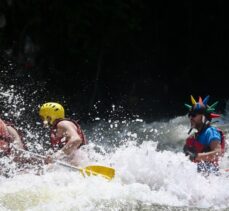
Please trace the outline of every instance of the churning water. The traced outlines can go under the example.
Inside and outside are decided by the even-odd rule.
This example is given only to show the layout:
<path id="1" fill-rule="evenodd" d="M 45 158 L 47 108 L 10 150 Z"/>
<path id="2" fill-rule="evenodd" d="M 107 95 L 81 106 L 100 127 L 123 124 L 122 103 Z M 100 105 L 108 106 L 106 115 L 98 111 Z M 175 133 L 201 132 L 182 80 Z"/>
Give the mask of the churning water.
<path id="1" fill-rule="evenodd" d="M 0 210 L 27 210 L 32 211 L 51 210 L 55 211 L 86 210 L 205 210 L 229 210 L 229 175 L 223 170 L 229 167 L 227 151 L 221 163 L 222 175 L 205 177 L 197 173 L 195 164 L 191 163 L 181 150 L 189 128 L 187 116 L 181 116 L 168 120 L 157 121 L 149 123 L 137 116 L 130 118 L 123 118 L 101 119 L 98 115 L 93 124 L 82 126 L 90 143 L 79 150 L 80 158 L 78 162 L 82 166 L 97 164 L 114 167 L 116 172 L 114 180 L 108 181 L 103 178 L 93 176 L 84 178 L 79 172 L 56 165 L 52 169 L 45 168 L 43 175 L 37 175 L 32 172 L 17 174 L 7 178 L 0 175 Z M 0 99 L 9 105 L 15 118 L 19 118 L 27 108 L 21 95 L 14 92 L 14 86 L 9 89 L 0 89 Z M 37 153 L 43 152 L 44 138 L 38 130 L 42 126 L 37 123 L 37 128 L 26 124 L 21 126 L 26 133 L 28 149 Z M 228 141 L 227 116 L 227 109 L 225 115 L 220 124 L 225 132 Z M 6 164 L 8 160 L 1 158 L 1 165 Z M 5 117 L 10 115 L 8 111 L 1 115 Z"/>

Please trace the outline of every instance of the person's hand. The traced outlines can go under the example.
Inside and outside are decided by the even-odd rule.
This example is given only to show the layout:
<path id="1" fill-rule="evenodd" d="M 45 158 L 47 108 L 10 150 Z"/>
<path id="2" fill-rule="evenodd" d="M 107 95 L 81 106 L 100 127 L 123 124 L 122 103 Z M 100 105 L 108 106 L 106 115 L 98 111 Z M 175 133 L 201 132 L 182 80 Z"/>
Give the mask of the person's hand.
<path id="1" fill-rule="evenodd" d="M 185 145 L 183 149 L 184 152 L 186 156 L 189 156 L 189 158 L 191 161 L 195 161 L 195 160 L 197 156 L 197 154 L 194 149 L 189 147 L 190 146 Z"/>
<path id="2" fill-rule="evenodd" d="M 49 164 L 54 162 L 54 161 L 51 155 L 48 155 L 44 160 L 45 164 Z"/>
<path id="3" fill-rule="evenodd" d="M 8 143 L 4 141 L 0 141 L 0 151 L 3 152 L 7 152 L 7 151 L 9 148 L 9 144 Z"/>
<path id="4" fill-rule="evenodd" d="M 191 161 L 195 161 L 196 157 L 197 157 L 197 153 L 192 152 L 188 151 L 189 158 Z"/>
<path id="5" fill-rule="evenodd" d="M 65 158 L 65 153 L 61 150 L 59 150 L 59 151 L 55 153 L 52 155 L 47 155 L 44 161 L 46 165 L 47 164 L 53 163 L 57 160 L 60 160 Z"/>

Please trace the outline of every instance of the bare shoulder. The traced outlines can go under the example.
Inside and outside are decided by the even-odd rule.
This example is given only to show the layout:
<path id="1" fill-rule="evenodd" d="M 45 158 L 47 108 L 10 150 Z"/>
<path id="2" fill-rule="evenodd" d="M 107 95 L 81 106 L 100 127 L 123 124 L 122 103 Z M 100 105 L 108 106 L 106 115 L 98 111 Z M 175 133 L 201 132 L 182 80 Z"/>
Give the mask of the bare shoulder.
<path id="1" fill-rule="evenodd" d="M 60 128 L 64 128 L 73 127 L 71 126 L 75 127 L 75 124 L 73 122 L 66 120 L 62 120 L 64 121 L 61 121 L 56 125 Z"/>

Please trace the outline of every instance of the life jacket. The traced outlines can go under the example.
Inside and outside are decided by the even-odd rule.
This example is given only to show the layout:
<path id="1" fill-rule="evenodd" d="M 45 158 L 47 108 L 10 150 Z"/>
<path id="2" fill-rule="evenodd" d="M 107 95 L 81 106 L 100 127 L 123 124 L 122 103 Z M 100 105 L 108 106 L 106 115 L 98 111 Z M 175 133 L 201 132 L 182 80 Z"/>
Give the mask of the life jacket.
<path id="1" fill-rule="evenodd" d="M 67 140 L 63 138 L 65 137 L 58 137 L 56 136 L 57 126 L 58 123 L 65 120 L 65 121 L 69 121 L 76 125 L 77 129 L 77 132 L 82 140 L 82 144 L 78 147 L 80 148 L 83 145 L 87 144 L 88 142 L 79 124 L 78 125 L 78 121 L 67 119 L 63 118 L 65 119 L 59 119 L 55 120 L 53 124 L 51 129 L 50 136 L 51 145 L 54 151 L 56 151 L 60 149 L 67 144 Z"/>
<path id="2" fill-rule="evenodd" d="M 0 152 L 1 156 L 9 155 L 10 153 L 10 148 L 9 146 L 12 141 L 12 138 L 8 131 L 7 126 L 0 118 Z"/>
<path id="3" fill-rule="evenodd" d="M 198 132 L 193 135 L 188 137 L 186 141 L 186 144 L 190 150 L 191 151 L 197 153 L 207 152 L 211 151 L 210 146 L 207 146 L 200 143 L 196 138 L 198 134 Z M 224 154 L 225 150 L 225 138 L 224 134 L 221 129 L 217 128 L 217 129 L 221 136 L 221 141 L 220 146 L 221 144 L 222 155 Z M 213 162 L 217 162 L 215 159 Z"/>
<path id="4" fill-rule="evenodd" d="M 22 130 L 17 129 L 14 124 L 8 121 L 4 121 L 0 119 L 0 151 L 2 152 L 1 154 L 2 156 L 11 154 L 10 153 L 10 143 L 12 143 L 14 141 L 13 138 L 8 131 L 7 126 L 9 126 L 15 129 L 20 137 L 21 140 L 23 145 L 23 148 L 26 149 L 26 147 L 23 141 L 23 135 L 21 131 Z"/>

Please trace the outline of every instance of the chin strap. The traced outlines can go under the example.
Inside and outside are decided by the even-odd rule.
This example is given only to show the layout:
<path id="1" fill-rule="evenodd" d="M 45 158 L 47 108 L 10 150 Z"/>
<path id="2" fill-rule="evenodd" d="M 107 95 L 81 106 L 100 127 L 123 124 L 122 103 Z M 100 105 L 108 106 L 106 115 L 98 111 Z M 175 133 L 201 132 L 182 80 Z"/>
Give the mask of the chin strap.
<path id="1" fill-rule="evenodd" d="M 203 125 L 200 131 L 198 132 L 201 132 L 206 126 L 210 124 L 210 122 L 203 114 L 202 119 L 202 121 Z"/>
<path id="2" fill-rule="evenodd" d="M 210 123 L 209 119 L 208 121 L 207 119 L 203 114 L 202 118 L 202 122 L 204 125 L 202 126 L 204 126 Z"/>
<path id="3" fill-rule="evenodd" d="M 188 136 L 190 134 L 193 128 L 191 127 L 188 132 Z"/>

